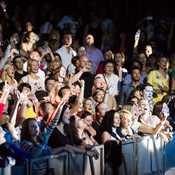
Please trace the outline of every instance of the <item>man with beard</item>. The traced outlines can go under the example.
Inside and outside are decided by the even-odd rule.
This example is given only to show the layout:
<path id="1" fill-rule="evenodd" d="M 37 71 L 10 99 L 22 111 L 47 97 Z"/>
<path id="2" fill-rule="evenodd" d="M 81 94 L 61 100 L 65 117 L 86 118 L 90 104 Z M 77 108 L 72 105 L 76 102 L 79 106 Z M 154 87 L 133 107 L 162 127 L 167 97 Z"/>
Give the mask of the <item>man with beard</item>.
<path id="1" fill-rule="evenodd" d="M 132 70 L 131 75 L 131 79 L 132 79 L 131 83 L 123 85 L 123 86 L 120 92 L 119 97 L 118 103 L 120 106 L 120 107 L 126 102 L 127 102 L 128 97 L 131 91 L 137 87 L 139 84 L 140 86 L 140 82 L 141 72 L 139 67 L 133 67 Z"/>

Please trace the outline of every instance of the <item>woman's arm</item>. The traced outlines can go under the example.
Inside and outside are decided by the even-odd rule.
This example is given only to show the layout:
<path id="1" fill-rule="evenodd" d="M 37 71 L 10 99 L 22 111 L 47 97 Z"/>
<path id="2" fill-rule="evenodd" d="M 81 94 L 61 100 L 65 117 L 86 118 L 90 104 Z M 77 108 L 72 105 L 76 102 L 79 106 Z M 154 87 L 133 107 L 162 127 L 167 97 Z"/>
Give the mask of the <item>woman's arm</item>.
<path id="1" fill-rule="evenodd" d="M 81 89 L 80 93 L 78 97 L 78 101 L 76 105 L 71 109 L 70 110 L 70 114 L 74 114 L 76 111 L 77 113 L 77 111 L 81 106 L 83 102 L 84 92 L 85 83 L 84 80 L 80 80 L 82 81 L 79 81 L 81 88 Z"/>

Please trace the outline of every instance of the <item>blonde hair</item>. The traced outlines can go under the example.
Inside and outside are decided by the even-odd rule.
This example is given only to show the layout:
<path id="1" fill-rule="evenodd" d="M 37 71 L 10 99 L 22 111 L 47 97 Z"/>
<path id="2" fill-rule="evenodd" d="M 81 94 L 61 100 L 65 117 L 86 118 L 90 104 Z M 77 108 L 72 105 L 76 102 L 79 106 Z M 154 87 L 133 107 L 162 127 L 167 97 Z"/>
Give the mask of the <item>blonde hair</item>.
<path id="1" fill-rule="evenodd" d="M 140 100 L 139 98 L 138 105 L 140 105 L 140 102 L 143 101 L 143 100 L 148 102 L 149 101 L 145 98 L 141 98 Z"/>
<path id="2" fill-rule="evenodd" d="M 121 119 L 125 118 L 126 115 L 130 115 L 132 119 L 132 114 L 127 110 L 123 109 L 120 111 L 119 112 Z"/>
<path id="3" fill-rule="evenodd" d="M 27 71 L 30 75 L 31 71 L 31 67 L 33 62 L 37 62 L 38 66 L 38 71 L 39 69 L 39 65 L 38 61 L 30 59 L 29 61 L 28 59 L 27 70 Z"/>
<path id="4" fill-rule="evenodd" d="M 57 95 L 58 97 L 58 91 L 56 94 L 56 88 L 58 85 L 59 84 L 64 84 L 62 82 L 56 81 L 53 85 L 53 86 L 49 94 L 49 98 L 51 99 L 51 102 L 54 102 L 56 98 Z"/>
<path id="5" fill-rule="evenodd" d="M 13 67 L 13 65 L 11 64 L 5 64 L 2 69 L 1 78 L 1 79 L 4 83 L 6 79 L 7 81 L 7 70 L 9 67 Z M 14 77 L 13 79 L 12 77 L 12 82 L 15 83 Z"/>

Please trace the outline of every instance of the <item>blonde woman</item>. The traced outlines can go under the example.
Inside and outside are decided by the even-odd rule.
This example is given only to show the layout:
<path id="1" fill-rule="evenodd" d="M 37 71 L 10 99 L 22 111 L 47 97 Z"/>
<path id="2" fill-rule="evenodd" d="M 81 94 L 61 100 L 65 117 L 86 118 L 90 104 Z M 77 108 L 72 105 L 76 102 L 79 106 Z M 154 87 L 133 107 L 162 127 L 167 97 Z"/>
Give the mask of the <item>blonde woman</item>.
<path id="1" fill-rule="evenodd" d="M 17 87 L 17 82 L 14 78 L 14 74 L 15 74 L 14 68 L 12 64 L 5 64 L 2 70 L 0 82 L 5 82 L 7 79 L 7 81 L 9 85 L 13 85 L 13 86 Z"/>
<path id="2" fill-rule="evenodd" d="M 55 82 L 50 92 L 49 96 L 51 100 L 52 103 L 59 103 L 61 101 L 59 97 L 58 92 L 60 89 L 61 88 L 65 85 L 61 82 L 57 81 L 58 82 Z"/>
<path id="3" fill-rule="evenodd" d="M 45 88 L 44 81 L 41 77 L 37 76 L 37 75 L 39 68 L 39 63 L 35 60 L 29 60 L 28 63 L 28 65 L 27 69 L 29 74 L 28 75 L 23 77 L 20 81 L 19 84 L 24 83 L 28 83 L 30 84 L 32 89 L 31 88 L 31 92 L 35 93 L 38 90 L 44 90 Z"/>

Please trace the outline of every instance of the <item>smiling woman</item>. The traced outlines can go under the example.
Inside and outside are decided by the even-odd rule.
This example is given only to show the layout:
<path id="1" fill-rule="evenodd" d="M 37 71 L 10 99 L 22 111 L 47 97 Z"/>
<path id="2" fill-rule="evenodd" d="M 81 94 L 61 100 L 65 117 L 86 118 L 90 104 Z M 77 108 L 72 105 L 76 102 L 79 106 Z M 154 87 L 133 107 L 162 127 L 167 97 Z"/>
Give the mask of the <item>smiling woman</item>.
<path id="1" fill-rule="evenodd" d="M 19 84 L 24 83 L 28 83 L 30 84 L 32 89 L 31 91 L 34 93 L 38 90 L 44 90 L 45 88 L 44 81 L 40 76 L 39 78 L 36 74 L 38 73 L 39 67 L 39 63 L 37 61 L 33 60 L 29 60 L 28 63 L 28 73 L 29 73 L 28 75 L 23 77 L 20 81 Z"/>
<path id="2" fill-rule="evenodd" d="M 14 68 L 12 64 L 5 64 L 2 70 L 1 78 L 0 82 L 3 82 L 1 81 L 5 82 L 7 79 L 8 84 L 13 85 L 16 87 L 17 87 L 17 83 L 15 79 L 14 78 L 14 72 L 15 74 Z"/>

